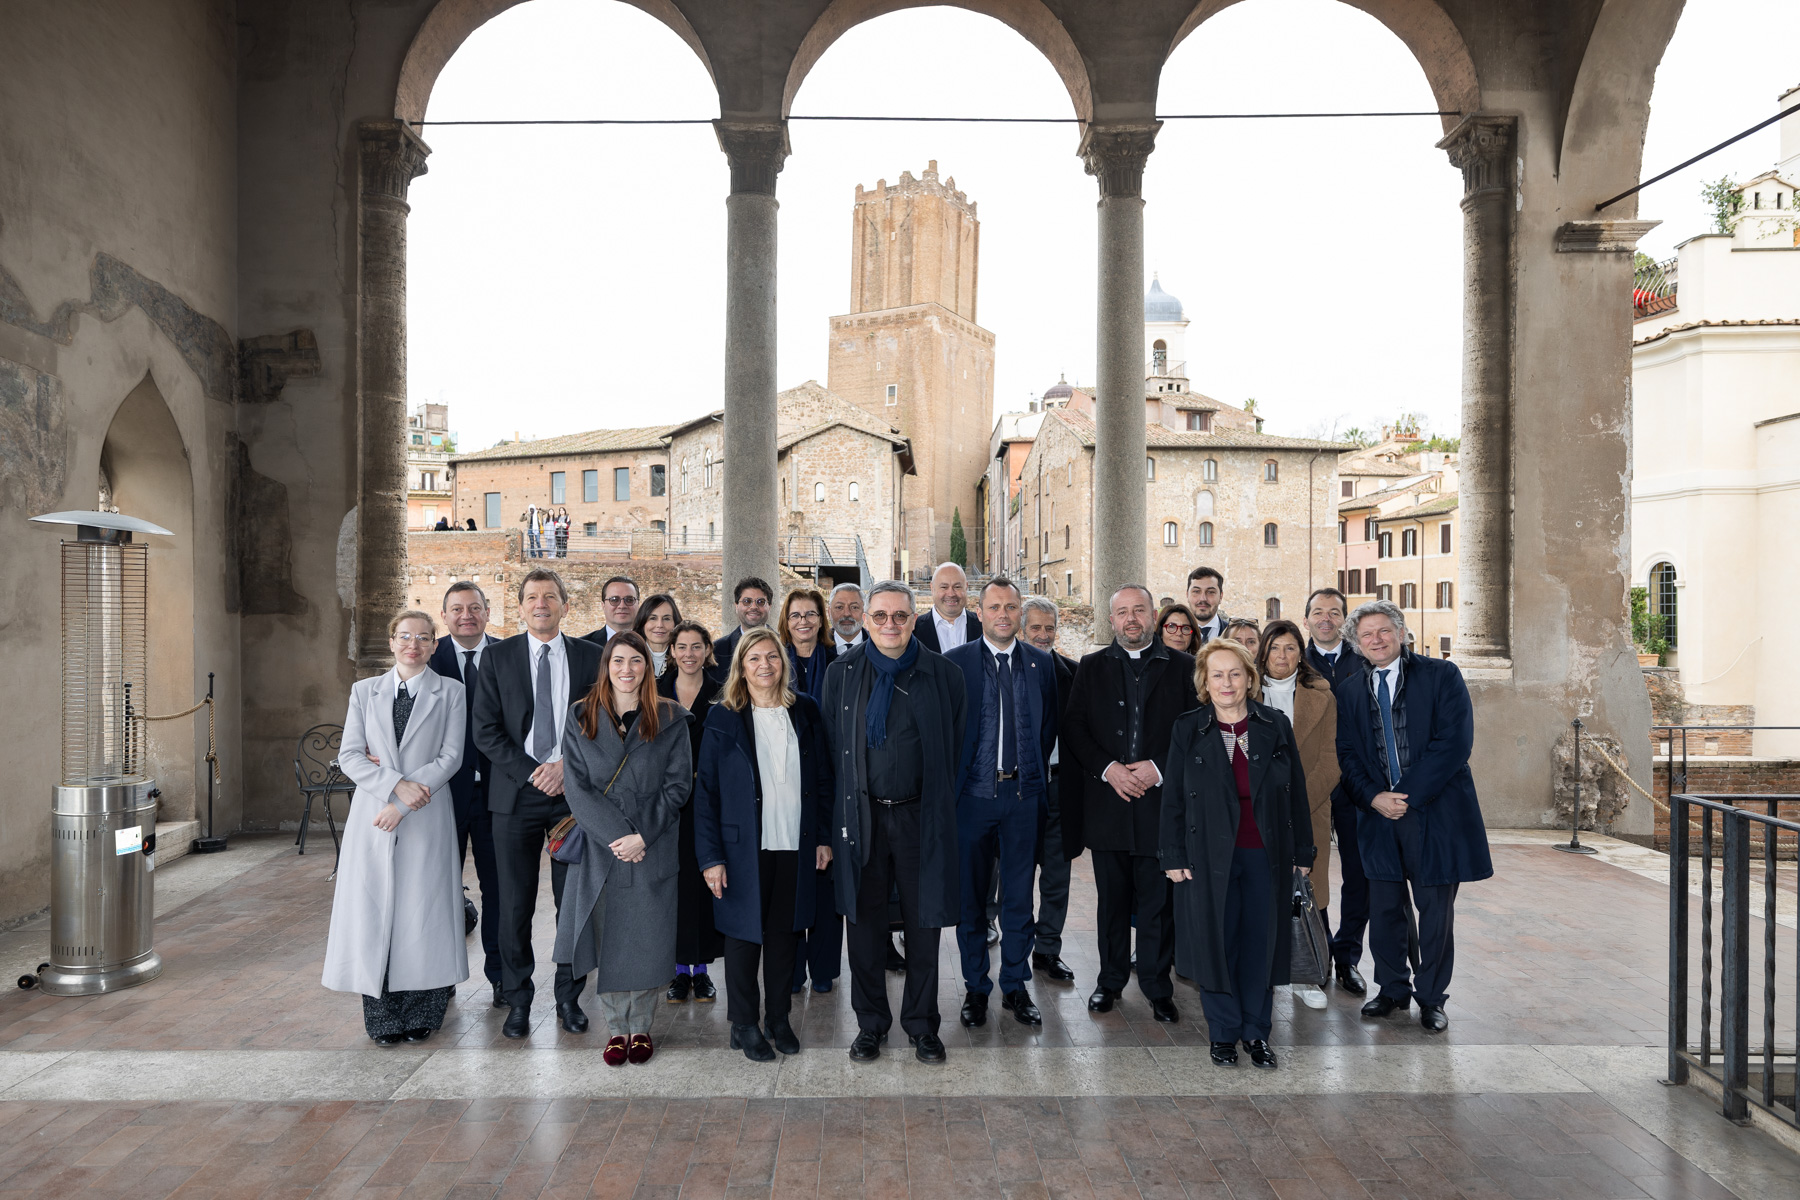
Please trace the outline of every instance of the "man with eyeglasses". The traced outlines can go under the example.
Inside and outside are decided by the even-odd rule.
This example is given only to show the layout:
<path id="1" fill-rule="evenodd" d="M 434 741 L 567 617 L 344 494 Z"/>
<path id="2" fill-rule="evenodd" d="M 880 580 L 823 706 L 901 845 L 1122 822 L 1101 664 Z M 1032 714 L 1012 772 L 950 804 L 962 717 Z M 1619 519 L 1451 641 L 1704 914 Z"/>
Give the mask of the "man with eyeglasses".
<path id="1" fill-rule="evenodd" d="M 890 891 L 898 890 L 907 953 L 900 1021 L 921 1063 L 945 1062 L 937 1004 L 940 930 L 958 922 L 960 903 L 957 837 L 956 773 L 964 732 L 965 690 L 961 671 L 913 637 L 914 597 L 908 584 L 886 580 L 871 589 L 863 619 L 868 641 L 842 655 L 828 668 L 822 707 L 835 769 L 833 820 L 837 906 L 850 922 L 848 934 L 853 1006 L 860 1029 L 848 1053 L 855 1062 L 875 1060 L 894 1020 L 886 987 Z"/>
<path id="2" fill-rule="evenodd" d="M 634 580 L 624 576 L 613 576 L 603 584 L 602 593 L 605 624 L 583 636 L 587 640 L 603 646 L 612 636 L 633 630 L 639 604 L 639 590 Z"/>
<path id="3" fill-rule="evenodd" d="M 715 665 L 708 671 L 721 685 L 728 675 L 730 664 L 744 629 L 764 627 L 768 622 L 774 591 L 767 582 L 759 577 L 748 576 L 738 580 L 733 590 L 733 598 L 737 627 L 714 643 Z"/>

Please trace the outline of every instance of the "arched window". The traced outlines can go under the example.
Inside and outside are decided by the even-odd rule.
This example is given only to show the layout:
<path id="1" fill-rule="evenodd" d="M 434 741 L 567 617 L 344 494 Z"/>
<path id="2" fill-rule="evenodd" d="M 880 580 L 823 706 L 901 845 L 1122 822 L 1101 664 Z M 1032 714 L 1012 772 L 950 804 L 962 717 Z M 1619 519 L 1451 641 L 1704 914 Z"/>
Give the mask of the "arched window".
<path id="1" fill-rule="evenodd" d="M 1281 616 L 1281 602 L 1279 597 L 1269 597 L 1265 604 L 1265 622 L 1279 620 Z"/>
<path id="2" fill-rule="evenodd" d="M 1197 529 L 1196 540 L 1198 546 L 1205 547 L 1213 546 L 1213 526 L 1211 522 L 1201 522 Z"/>
<path id="3" fill-rule="evenodd" d="M 1215 459 L 1207 458 L 1202 465 L 1202 478 L 1207 482 L 1216 482 L 1218 478 L 1218 465 Z"/>
<path id="4" fill-rule="evenodd" d="M 815 483 L 814 496 L 815 494 L 815 502 L 824 502 L 826 498 L 826 487 L 823 481 Z"/>
<path id="5" fill-rule="evenodd" d="M 1152 374 L 1160 376 L 1166 372 L 1168 359 L 1166 342 L 1161 339 L 1156 339 L 1153 344 Z"/>
<path id="6" fill-rule="evenodd" d="M 1278 545 L 1278 525 L 1272 521 L 1263 525 L 1263 543 L 1265 547 L 1273 547 Z"/>
<path id="7" fill-rule="evenodd" d="M 1156 477 L 1156 461 L 1154 457 L 1147 457 L 1146 462 L 1146 479 L 1150 481 L 1154 481 Z"/>
<path id="8" fill-rule="evenodd" d="M 1202 490 L 1195 495 L 1195 515 L 1197 520 L 1205 520 L 1211 518 L 1215 511 L 1215 500 L 1214 493 L 1209 490 Z"/>
<path id="9" fill-rule="evenodd" d="M 1167 547 L 1176 547 L 1179 543 L 1178 522 L 1168 521 L 1163 524 L 1163 545 Z"/>
<path id="10" fill-rule="evenodd" d="M 1263 471 L 1264 482 L 1273 483 L 1278 481 L 1278 465 L 1277 461 L 1273 459 L 1265 460 Z"/>
<path id="11" fill-rule="evenodd" d="M 712 450 L 708 448 L 704 453 L 703 476 L 703 486 L 710 489 L 715 483 L 715 462 Z"/>
<path id="12" fill-rule="evenodd" d="M 1650 615 L 1662 618 L 1663 635 L 1671 649 L 1678 647 L 1678 593 L 1676 570 L 1671 563 L 1663 562 L 1654 566 L 1650 573 L 1648 595 Z"/>
<path id="13" fill-rule="evenodd" d="M 848 484 L 848 499 L 852 502 L 860 502 L 860 486 L 859 482 L 853 481 Z"/>

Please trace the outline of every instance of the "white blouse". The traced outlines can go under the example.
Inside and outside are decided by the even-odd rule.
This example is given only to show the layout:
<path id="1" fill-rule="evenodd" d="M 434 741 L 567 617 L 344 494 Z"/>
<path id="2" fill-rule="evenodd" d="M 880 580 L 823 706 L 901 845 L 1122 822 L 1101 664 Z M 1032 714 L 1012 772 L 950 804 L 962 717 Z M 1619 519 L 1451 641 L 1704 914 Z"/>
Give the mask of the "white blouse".
<path id="1" fill-rule="evenodd" d="M 762 823 L 760 849 L 798 851 L 802 804 L 800 755 L 797 734 L 785 706 L 767 707 L 753 706 L 753 713 L 758 769 L 762 793 Z"/>
<path id="2" fill-rule="evenodd" d="M 1267 704 L 1280 710 L 1292 722 L 1294 717 L 1295 692 L 1300 673 L 1297 671 L 1283 680 L 1277 680 L 1265 677 L 1262 681 L 1263 701 Z"/>

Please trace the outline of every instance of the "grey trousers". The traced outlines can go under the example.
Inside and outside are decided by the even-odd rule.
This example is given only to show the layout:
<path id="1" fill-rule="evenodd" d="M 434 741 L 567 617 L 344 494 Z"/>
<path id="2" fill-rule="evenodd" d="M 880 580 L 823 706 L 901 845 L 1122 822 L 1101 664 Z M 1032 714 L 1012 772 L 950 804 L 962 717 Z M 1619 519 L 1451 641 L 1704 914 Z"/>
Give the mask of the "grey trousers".
<path id="1" fill-rule="evenodd" d="M 609 1036 L 629 1036 L 649 1033 L 662 988 L 637 991 L 601 992 L 598 996 Z"/>
<path id="2" fill-rule="evenodd" d="M 1064 855 L 1059 808 L 1053 799 L 1048 808 L 1038 846 L 1039 877 L 1038 882 L 1039 901 L 1035 929 L 1034 951 L 1052 958 L 1061 956 L 1063 930 L 1068 910 L 1071 873 L 1071 864 Z M 1051 796 L 1057 796 L 1057 787 L 1053 777 Z"/>

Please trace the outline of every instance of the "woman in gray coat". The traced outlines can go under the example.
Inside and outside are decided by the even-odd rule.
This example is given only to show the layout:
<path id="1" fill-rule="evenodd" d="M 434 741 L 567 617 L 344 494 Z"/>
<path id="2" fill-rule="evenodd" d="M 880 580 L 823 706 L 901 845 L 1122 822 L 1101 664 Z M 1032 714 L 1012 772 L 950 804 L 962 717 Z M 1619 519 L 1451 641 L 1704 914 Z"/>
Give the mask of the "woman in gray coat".
<path id="1" fill-rule="evenodd" d="M 674 972 L 679 873 L 678 821 L 692 789 L 693 771 L 687 712 L 676 703 L 658 697 L 648 646 L 637 633 L 617 633 L 605 644 L 597 682 L 566 721 L 563 746 L 565 798 L 585 840 L 580 862 L 570 864 L 558 921 L 554 961 L 570 964 L 577 979 L 592 969 L 610 1035 L 603 1058 L 610 1065 L 647 1062 L 655 1051 L 649 1032 L 659 995 Z"/>

